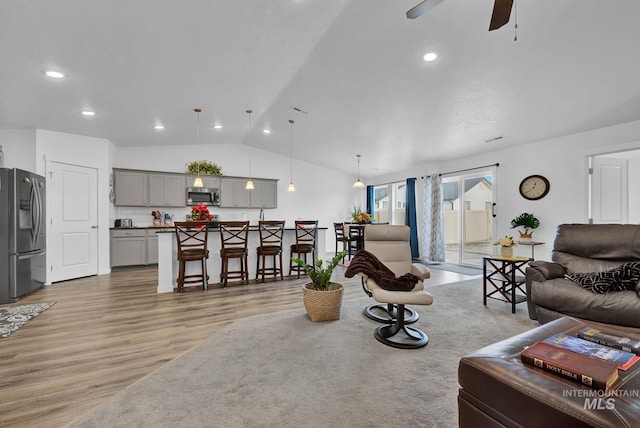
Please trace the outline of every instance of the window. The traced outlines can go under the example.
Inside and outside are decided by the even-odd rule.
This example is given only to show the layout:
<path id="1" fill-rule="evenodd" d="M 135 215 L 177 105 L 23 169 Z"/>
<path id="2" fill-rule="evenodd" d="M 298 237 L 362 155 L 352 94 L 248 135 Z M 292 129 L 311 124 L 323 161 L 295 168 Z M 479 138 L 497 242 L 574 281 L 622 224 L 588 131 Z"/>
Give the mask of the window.
<path id="1" fill-rule="evenodd" d="M 406 195 L 406 182 L 399 182 L 374 187 L 374 199 L 375 203 L 374 216 L 374 222 L 405 225 Z"/>

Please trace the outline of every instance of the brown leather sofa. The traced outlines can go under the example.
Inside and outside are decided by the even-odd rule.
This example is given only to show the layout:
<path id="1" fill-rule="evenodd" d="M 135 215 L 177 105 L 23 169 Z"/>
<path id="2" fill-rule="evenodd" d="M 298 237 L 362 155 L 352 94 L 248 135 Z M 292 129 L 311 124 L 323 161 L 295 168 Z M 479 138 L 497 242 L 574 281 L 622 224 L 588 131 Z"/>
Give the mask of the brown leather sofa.
<path id="1" fill-rule="evenodd" d="M 619 326 L 628 331 L 639 332 L 640 324 L 640 284 L 636 284 L 635 290 L 613 291 L 603 294 L 597 294 L 564 277 L 565 273 L 584 272 L 595 272 L 609 270 L 629 261 L 640 261 L 640 225 L 602 224 L 565 224 L 558 226 L 553 246 L 552 261 L 532 261 L 527 268 L 525 276 L 529 317 L 543 324 L 558 318 L 565 316 L 612 325 Z"/>

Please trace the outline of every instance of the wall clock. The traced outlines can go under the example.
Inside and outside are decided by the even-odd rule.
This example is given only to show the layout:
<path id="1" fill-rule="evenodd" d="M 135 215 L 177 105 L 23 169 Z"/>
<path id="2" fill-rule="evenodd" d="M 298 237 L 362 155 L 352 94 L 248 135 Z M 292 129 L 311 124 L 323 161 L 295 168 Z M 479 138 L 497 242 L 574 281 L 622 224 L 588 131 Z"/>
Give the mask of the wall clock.
<path id="1" fill-rule="evenodd" d="M 531 200 L 538 200 L 546 196 L 550 189 L 550 184 L 547 178 L 543 176 L 539 175 L 532 175 L 523 179 L 519 187 L 520 194 L 526 199 Z"/>

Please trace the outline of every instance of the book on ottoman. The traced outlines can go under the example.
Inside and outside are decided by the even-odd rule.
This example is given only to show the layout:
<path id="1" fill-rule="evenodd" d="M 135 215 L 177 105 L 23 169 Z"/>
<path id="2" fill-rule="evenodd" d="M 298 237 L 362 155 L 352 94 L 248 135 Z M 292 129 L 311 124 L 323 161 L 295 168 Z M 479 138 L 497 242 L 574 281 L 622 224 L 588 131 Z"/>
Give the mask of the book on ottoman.
<path id="1" fill-rule="evenodd" d="M 618 364 L 613 362 L 572 352 L 544 342 L 536 342 L 536 343 L 524 349 L 521 354 L 521 360 L 525 363 L 538 367 L 546 371 L 553 373 L 582 384 L 598 389 L 610 389 L 618 379 Z"/>
<path id="2" fill-rule="evenodd" d="M 544 340 L 544 342 L 573 352 L 610 361 L 616 362 L 620 370 L 626 370 L 634 364 L 640 357 L 631 352 L 627 352 L 597 343 L 566 334 L 561 333 Z"/>

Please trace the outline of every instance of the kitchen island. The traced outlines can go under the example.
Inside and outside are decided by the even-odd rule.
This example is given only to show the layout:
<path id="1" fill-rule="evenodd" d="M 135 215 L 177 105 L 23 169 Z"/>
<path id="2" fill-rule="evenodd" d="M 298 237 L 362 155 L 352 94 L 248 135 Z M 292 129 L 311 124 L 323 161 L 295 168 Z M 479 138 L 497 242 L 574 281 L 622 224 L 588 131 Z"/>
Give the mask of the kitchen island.
<path id="1" fill-rule="evenodd" d="M 177 244 L 174 229 L 170 228 L 157 229 L 158 243 L 158 293 L 173 292 L 177 285 L 178 270 L 177 251 Z M 209 284 L 220 284 L 221 262 L 220 252 L 221 246 L 220 230 L 216 229 L 209 229 L 208 243 L 209 255 L 207 262 L 207 269 L 209 277 Z M 252 225 L 249 230 L 248 239 L 248 265 L 249 279 L 254 280 L 256 273 L 256 264 L 257 258 L 256 249 L 260 244 L 260 235 L 257 225 Z M 283 235 L 283 274 L 288 275 L 289 270 L 290 246 L 296 243 L 295 228 L 286 228 Z M 316 254 L 316 259 L 325 259 L 325 237 L 327 228 L 319 227 L 317 231 Z M 186 274 L 199 273 L 200 263 L 186 263 Z M 239 261 L 232 260 L 233 270 Z M 268 257 L 266 262 L 269 267 L 272 259 Z M 311 264 L 311 257 L 309 256 L 307 262 Z"/>

